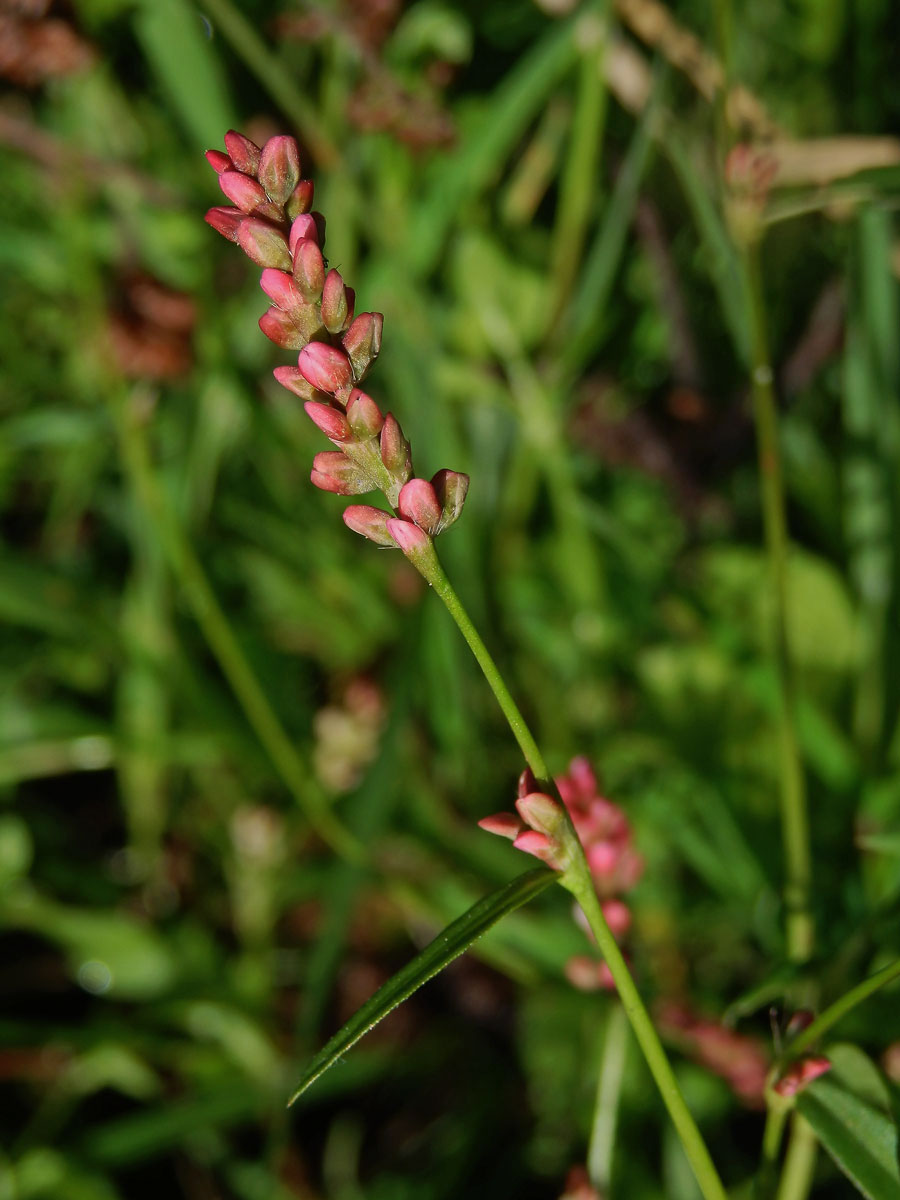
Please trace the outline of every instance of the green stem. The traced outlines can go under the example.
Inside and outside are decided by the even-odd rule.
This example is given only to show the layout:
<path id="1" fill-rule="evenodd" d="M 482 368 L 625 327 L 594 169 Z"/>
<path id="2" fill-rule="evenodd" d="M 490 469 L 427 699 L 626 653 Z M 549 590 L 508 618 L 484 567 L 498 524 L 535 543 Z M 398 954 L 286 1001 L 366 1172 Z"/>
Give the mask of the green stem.
<path id="1" fill-rule="evenodd" d="M 285 785 L 318 833 L 342 856 L 359 862 L 363 853 L 361 845 L 328 808 L 327 801 L 270 704 L 239 643 L 191 545 L 158 484 L 149 453 L 143 425 L 126 403 L 116 398 L 110 402 L 123 460 L 135 494 L 157 532 L 171 569 L 181 585 L 206 640 L 251 725 Z"/>
<path id="2" fill-rule="evenodd" d="M 808 1194 L 812 1184 L 818 1145 L 815 1134 L 809 1125 L 799 1113 L 795 1113 L 792 1120 L 789 1144 L 778 1190 L 776 1196 L 776 1200 L 804 1200 Z"/>
<path id="3" fill-rule="evenodd" d="M 200 0 L 214 25 L 276 103 L 289 118 L 321 168 L 334 168 L 340 160 L 340 153 L 317 115 L 315 107 L 297 87 L 291 74 L 259 34 L 253 24 L 228 0 Z"/>
<path id="4" fill-rule="evenodd" d="M 753 241 L 742 246 L 742 261 L 747 287 L 751 340 L 751 382 L 761 483 L 766 546 L 772 585 L 775 660 L 780 696 L 779 746 L 782 834 L 785 857 L 786 944 L 789 959 L 801 963 L 809 960 L 814 946 L 814 924 L 810 906 L 811 858 L 806 788 L 796 729 L 796 686 L 789 653 L 787 622 L 787 588 L 788 542 L 780 449 L 778 442 L 777 413 L 767 336 L 765 310 L 757 244 Z"/>
<path id="5" fill-rule="evenodd" d="M 850 1011 L 877 991 L 900 976 L 900 958 L 884 967 L 873 975 L 856 985 L 826 1008 L 812 1023 L 792 1040 L 787 1048 L 782 1060 L 783 1066 L 799 1057 Z"/>
<path id="6" fill-rule="evenodd" d="M 790 1110 L 789 1102 L 779 1102 L 781 1098 L 769 1097 L 762 1146 L 762 1158 L 753 1193 L 755 1200 L 767 1200 L 772 1195 L 785 1124 Z"/>
<path id="7" fill-rule="evenodd" d="M 699 1130 L 688 1109 L 662 1045 L 620 950 L 602 912 L 583 849 L 566 810 L 565 852 L 571 864 L 559 880 L 575 896 L 584 913 L 613 977 L 621 1002 L 667 1110 L 674 1124 L 705 1200 L 726 1200 L 726 1193 Z M 530 767 L 539 781 L 551 786 L 549 771 L 537 745 L 496 666 L 440 564 L 433 547 L 410 558 L 443 601 L 473 652 L 493 692 Z"/>
<path id="8" fill-rule="evenodd" d="M 587 1168 L 590 1182 L 600 1195 L 609 1199 L 612 1161 L 619 1105 L 628 1045 L 628 1032 L 627 1015 L 622 1005 L 614 1001 L 606 1025 L 601 1067 L 598 1078 L 593 1121 L 587 1157 Z"/>

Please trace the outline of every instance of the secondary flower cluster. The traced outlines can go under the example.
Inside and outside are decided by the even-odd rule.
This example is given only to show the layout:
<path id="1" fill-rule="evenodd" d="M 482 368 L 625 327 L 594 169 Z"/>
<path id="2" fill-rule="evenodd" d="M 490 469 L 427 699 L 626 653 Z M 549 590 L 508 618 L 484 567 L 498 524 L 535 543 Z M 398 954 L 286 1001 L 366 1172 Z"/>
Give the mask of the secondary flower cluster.
<path id="1" fill-rule="evenodd" d="M 310 479 L 320 489 L 346 496 L 382 490 L 393 512 L 367 505 L 350 505 L 343 514 L 348 527 L 382 546 L 398 547 L 412 556 L 459 517 L 469 484 L 467 475 L 442 469 L 430 481 L 414 477 L 410 446 L 394 416 L 382 413 L 374 400 L 359 388 L 380 350 L 383 316 L 379 313 L 354 314 L 355 296 L 336 269 L 328 269 L 323 254 L 325 223 L 321 214 L 312 212 L 313 182 L 302 179 L 297 141 L 287 135 L 270 138 L 262 148 L 235 131 L 225 135 L 226 153 L 210 149 L 206 157 L 218 174 L 220 187 L 232 205 L 210 208 L 205 220 L 222 235 L 239 245 L 253 262 L 263 268 L 260 285 L 272 303 L 259 322 L 262 332 L 280 347 L 299 351 L 296 365 L 275 368 L 277 381 L 304 400 L 307 414 L 337 449 L 316 454 Z"/>
<path id="2" fill-rule="evenodd" d="M 587 759 L 580 756 L 571 762 L 568 773 L 555 779 L 560 796 L 583 847 L 606 921 L 617 940 L 622 938 L 630 927 L 631 913 L 620 896 L 635 886 L 643 870 L 643 859 L 633 847 L 630 825 L 623 810 L 600 794 L 596 777 Z M 539 791 L 533 773 L 527 769 L 520 778 L 515 813 L 500 813 L 483 819 L 477 823 L 487 831 L 512 839 L 515 847 L 536 856 L 556 870 L 565 871 L 569 865 L 564 838 L 565 816 L 558 799 Z M 566 973 L 572 983 L 586 990 L 614 986 L 607 965 L 587 956 L 578 956 L 568 962 Z"/>

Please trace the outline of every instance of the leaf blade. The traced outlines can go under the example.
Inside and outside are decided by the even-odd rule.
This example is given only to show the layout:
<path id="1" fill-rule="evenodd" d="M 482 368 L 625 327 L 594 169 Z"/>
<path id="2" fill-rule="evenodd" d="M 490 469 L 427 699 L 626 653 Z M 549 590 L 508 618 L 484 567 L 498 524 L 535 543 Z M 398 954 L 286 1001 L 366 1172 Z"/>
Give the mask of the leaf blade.
<path id="1" fill-rule="evenodd" d="M 860 1192 L 871 1200 L 895 1200 L 900 1193 L 900 1172 L 897 1159 L 897 1129 L 889 1117 L 828 1080 L 821 1080 L 799 1095 L 797 1106 L 827 1151 Z"/>

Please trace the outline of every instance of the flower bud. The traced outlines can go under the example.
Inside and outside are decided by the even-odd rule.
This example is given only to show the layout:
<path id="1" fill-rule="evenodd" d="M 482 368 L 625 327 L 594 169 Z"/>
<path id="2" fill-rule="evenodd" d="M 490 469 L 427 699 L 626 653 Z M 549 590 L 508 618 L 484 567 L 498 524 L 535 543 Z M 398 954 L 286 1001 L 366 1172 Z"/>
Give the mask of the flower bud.
<path id="1" fill-rule="evenodd" d="M 294 394 L 305 400 L 312 400 L 324 395 L 309 384 L 297 367 L 289 366 L 279 366 L 274 369 L 273 374 L 279 383 Z"/>
<path id="2" fill-rule="evenodd" d="M 565 827 L 565 814 L 560 802 L 548 795 L 537 791 L 517 799 L 515 806 L 519 814 L 528 826 L 554 838 L 558 837 Z"/>
<path id="3" fill-rule="evenodd" d="M 314 457 L 311 479 L 314 485 L 327 492 L 344 495 L 351 495 L 363 493 L 373 490 L 375 486 L 367 474 L 340 451 L 322 451 Z"/>
<path id="4" fill-rule="evenodd" d="M 239 209 L 228 206 L 217 206 L 207 211 L 204 218 L 210 226 L 229 240 L 237 243 L 239 226 L 245 215 Z"/>
<path id="5" fill-rule="evenodd" d="M 387 522 L 390 518 L 390 513 L 370 505 L 351 505 L 344 510 L 343 519 L 347 527 L 383 547 L 396 548 L 397 544 L 387 530 Z"/>
<path id="6" fill-rule="evenodd" d="M 406 556 L 415 562 L 416 559 L 427 555 L 432 546 L 431 540 L 425 532 L 411 522 L 397 518 L 389 518 L 386 523 L 387 531 Z"/>
<path id="7" fill-rule="evenodd" d="M 347 405 L 347 418 L 355 438 L 360 441 L 364 441 L 378 435 L 384 426 L 385 419 L 377 405 L 368 395 L 358 389 L 354 389 L 351 393 Z"/>
<path id="8" fill-rule="evenodd" d="M 442 532 L 458 519 L 462 511 L 469 485 L 469 475 L 445 469 L 441 469 L 432 478 L 431 483 L 441 508 L 441 513 L 436 532 Z"/>
<path id="9" fill-rule="evenodd" d="M 256 180 L 238 171 L 228 170 L 219 175 L 219 185 L 224 195 L 244 213 L 249 214 L 254 212 L 262 205 L 268 205 L 269 201 L 266 193 Z"/>
<path id="10" fill-rule="evenodd" d="M 324 261 L 321 251 L 316 243 L 310 239 L 301 238 L 295 244 L 293 250 L 293 276 L 298 289 L 305 299 L 311 302 L 321 298 L 325 278 Z"/>
<path id="11" fill-rule="evenodd" d="M 347 322 L 350 314 L 347 291 L 340 273 L 336 269 L 331 269 L 325 278 L 321 303 L 321 311 L 322 321 L 329 333 L 335 334 L 341 331 Z"/>
<path id="12" fill-rule="evenodd" d="M 277 345 L 285 349 L 298 349 L 305 344 L 306 338 L 291 319 L 290 315 L 278 307 L 272 306 L 259 318 L 259 327 L 265 335 Z"/>
<path id="13" fill-rule="evenodd" d="M 208 162 L 219 175 L 226 171 L 230 171 L 235 169 L 232 160 L 228 155 L 216 150 L 211 149 L 206 152 L 205 156 Z"/>
<path id="14" fill-rule="evenodd" d="M 290 270 L 291 260 L 286 239 L 281 232 L 268 222 L 257 217 L 249 216 L 243 218 L 238 229 L 237 241 L 249 258 L 259 266 Z"/>
<path id="15" fill-rule="evenodd" d="M 303 302 L 299 292 L 295 286 L 292 275 L 284 271 L 268 268 L 261 273 L 260 284 L 263 291 L 276 306 L 284 311 L 289 312 L 299 307 Z"/>
<path id="16" fill-rule="evenodd" d="M 486 831 L 509 839 L 514 840 L 525 830 L 522 822 L 514 813 L 502 812 L 481 819 L 477 822 L 478 826 Z"/>
<path id="17" fill-rule="evenodd" d="M 352 362 L 357 380 L 362 380 L 380 351 L 383 322 L 383 315 L 379 313 L 362 313 L 354 320 L 342 339 L 342 343 Z"/>
<path id="18" fill-rule="evenodd" d="M 333 395 L 352 386 L 353 380 L 351 367 L 347 356 L 337 349 L 320 342 L 311 342 L 300 351 L 298 358 L 298 366 L 301 373 L 315 388 Z"/>
<path id="19" fill-rule="evenodd" d="M 441 516 L 441 508 L 432 485 L 425 480 L 414 478 L 405 483 L 399 494 L 397 507 L 401 517 L 414 523 L 430 535 L 435 535 Z"/>
<path id="20" fill-rule="evenodd" d="M 832 1064 L 828 1059 L 822 1056 L 811 1056 L 799 1060 L 791 1065 L 775 1085 L 773 1090 L 778 1094 L 785 1097 L 790 1097 L 805 1089 L 812 1081 L 831 1069 Z"/>
<path id="21" fill-rule="evenodd" d="M 256 175 L 260 159 L 260 148 L 248 138 L 232 129 L 226 134 L 224 139 L 227 152 L 235 166 L 238 170 L 252 176 Z"/>
<path id="22" fill-rule="evenodd" d="M 521 799 L 530 793 L 538 791 L 537 781 L 533 771 L 530 767 L 526 767 L 520 775 L 517 787 L 517 798 Z"/>
<path id="23" fill-rule="evenodd" d="M 410 444 L 406 440 L 396 419 L 390 413 L 386 416 L 380 439 L 380 452 L 383 464 L 394 479 L 404 483 L 411 477 L 412 471 Z"/>
<path id="24" fill-rule="evenodd" d="M 530 829 L 526 829 L 516 837 L 513 844 L 516 849 L 531 854 L 555 869 L 560 870 L 564 869 L 561 860 L 561 848 L 557 842 L 542 832 Z"/>
<path id="25" fill-rule="evenodd" d="M 318 231 L 315 221 L 307 212 L 297 216 L 292 222 L 289 235 L 289 245 L 292 255 L 295 251 L 296 243 L 301 239 L 308 239 L 319 245 Z"/>
<path id="26" fill-rule="evenodd" d="M 309 211 L 313 203 L 314 187 L 313 180 L 300 180 L 285 204 L 285 212 L 289 219 L 293 220 L 298 215 Z"/>
<path id="27" fill-rule="evenodd" d="M 330 405 L 316 401 L 307 401 L 304 405 L 305 412 L 321 431 L 331 440 L 340 442 L 350 440 L 353 435 L 350 427 L 344 414 Z"/>
<path id="28" fill-rule="evenodd" d="M 294 138 L 282 135 L 270 138 L 265 144 L 261 151 L 257 173 L 257 177 L 271 201 L 280 206 L 286 202 L 293 192 L 300 178 L 300 162 L 298 146 Z"/>

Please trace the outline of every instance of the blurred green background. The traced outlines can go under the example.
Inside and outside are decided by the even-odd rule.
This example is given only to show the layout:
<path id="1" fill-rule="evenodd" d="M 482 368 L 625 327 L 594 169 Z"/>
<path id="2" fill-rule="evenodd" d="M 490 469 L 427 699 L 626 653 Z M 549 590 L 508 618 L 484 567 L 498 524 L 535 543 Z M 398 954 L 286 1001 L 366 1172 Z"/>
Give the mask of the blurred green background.
<path id="1" fill-rule="evenodd" d="M 900 429 L 896 209 L 900 176 L 899 12 L 889 0 L 740 4 L 719 38 L 711 3 L 382 0 L 258 3 L 248 0 L 3 0 L 0 4 L 0 503 L 0 1048 L 1 1200 L 383 1200 L 560 1196 L 568 1168 L 583 1161 L 611 999 L 571 988 L 563 965 L 587 946 L 561 894 L 516 914 L 385 1023 L 287 1113 L 283 1106 L 301 1064 L 385 978 L 467 905 L 529 864 L 474 822 L 510 804 L 522 762 L 485 685 L 448 617 L 398 554 L 378 551 L 342 526 L 340 500 L 309 485 L 310 459 L 325 441 L 270 372 L 288 359 L 260 334 L 258 272 L 201 219 L 220 194 L 202 154 L 234 126 L 255 139 L 294 133 L 329 227 L 326 252 L 365 308 L 385 313 L 384 349 L 366 387 L 403 422 L 419 476 L 449 466 L 473 477 L 464 517 L 441 544 L 442 557 L 557 771 L 585 753 L 631 820 L 648 869 L 636 893 L 629 951 L 648 1000 L 719 1020 L 729 1007 L 762 1056 L 773 1053 L 767 1008 L 784 990 L 776 734 L 778 698 L 767 633 L 770 609 L 747 369 L 748 323 L 727 211 L 767 223 L 762 260 L 793 544 L 788 625 L 800 682 L 799 729 L 811 800 L 818 947 L 812 970 L 826 1002 L 900 951 L 900 658 L 896 599 L 900 545 Z M 696 1190 L 635 1048 L 627 1051 L 611 1195 L 692 1200 Z M 678 1074 L 729 1184 L 753 1171 L 763 1120 L 672 1035 Z M 884 992 L 840 1028 L 877 1061 L 900 1036 L 897 992 Z M 775 180 L 726 198 L 720 166 L 732 138 L 768 147 Z M 349 864 L 311 832 L 306 811 L 324 799 L 368 847 L 366 866 Z M 823 1157 L 814 1195 L 844 1197 L 850 1187 Z M 742 89 L 723 103 L 716 55 Z"/>

